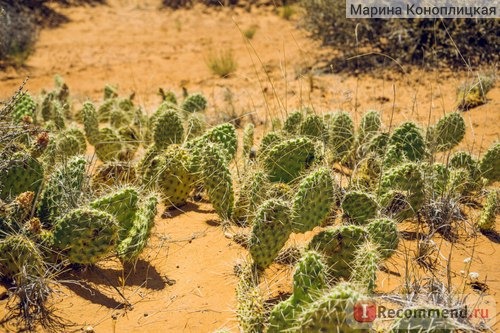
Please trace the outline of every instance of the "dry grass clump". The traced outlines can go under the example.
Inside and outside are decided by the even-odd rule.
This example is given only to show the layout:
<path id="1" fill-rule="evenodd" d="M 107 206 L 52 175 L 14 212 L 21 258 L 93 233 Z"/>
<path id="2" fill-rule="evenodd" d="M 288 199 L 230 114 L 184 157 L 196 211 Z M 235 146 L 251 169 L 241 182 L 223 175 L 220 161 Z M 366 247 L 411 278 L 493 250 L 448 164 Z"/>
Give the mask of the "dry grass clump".
<path id="1" fill-rule="evenodd" d="M 219 51 L 210 51 L 207 57 L 206 62 L 207 65 L 212 72 L 220 77 L 224 78 L 228 77 L 236 71 L 237 67 L 237 61 L 231 49 L 222 49 Z"/>

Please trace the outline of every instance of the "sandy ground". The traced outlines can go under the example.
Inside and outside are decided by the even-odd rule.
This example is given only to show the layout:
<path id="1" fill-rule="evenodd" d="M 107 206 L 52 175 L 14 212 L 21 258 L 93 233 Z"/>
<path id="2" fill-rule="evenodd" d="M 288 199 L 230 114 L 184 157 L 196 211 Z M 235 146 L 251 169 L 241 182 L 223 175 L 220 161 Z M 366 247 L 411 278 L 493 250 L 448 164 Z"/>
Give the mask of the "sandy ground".
<path id="1" fill-rule="evenodd" d="M 287 113 L 301 105 L 310 106 L 320 113 L 338 109 L 349 111 L 357 122 L 365 110 L 377 109 L 382 112 L 386 126 L 394 126 L 406 119 L 416 120 L 424 125 L 435 122 L 441 115 L 454 110 L 457 86 L 473 80 L 475 73 L 440 70 L 428 72 L 412 69 L 378 71 L 372 75 L 334 75 L 317 70 L 333 51 L 321 48 L 297 27 L 298 20 L 286 21 L 269 8 L 253 9 L 250 13 L 243 10 L 195 8 L 191 10 L 159 10 L 159 1 L 126 1 L 110 0 L 106 6 L 66 8 L 60 9 L 72 21 L 56 29 L 42 31 L 34 53 L 23 69 L 0 72 L 0 100 L 11 95 L 27 75 L 30 79 L 25 87 L 34 94 L 53 86 L 53 75 L 60 74 L 71 88 L 75 110 L 87 99 L 100 100 L 105 83 L 117 84 L 123 95 L 135 93 L 135 101 L 151 113 L 159 103 L 158 87 L 172 89 L 180 96 L 184 87 L 190 92 L 201 91 L 209 98 L 210 104 L 207 112 L 213 123 L 224 120 L 234 111 L 244 122 L 252 120 L 259 125 L 257 133 L 263 133 L 270 128 L 272 117 L 283 119 Z M 107 261 L 95 268 L 66 274 L 63 279 L 85 281 L 82 286 L 63 282 L 53 300 L 59 315 L 77 324 L 67 332 L 90 326 L 97 332 L 209 332 L 225 327 L 237 332 L 235 289 L 237 279 L 233 273 L 235 263 L 246 256 L 246 251 L 225 237 L 221 227 L 216 224 L 217 216 L 208 203 L 192 203 L 170 216 L 158 216 L 152 242 L 134 272 L 122 271 L 118 262 Z M 461 143 L 461 148 L 479 154 L 498 138 L 500 88 L 496 87 L 488 95 L 490 102 L 463 114 L 468 126 L 466 139 Z M 498 305 L 500 286 L 497 263 L 498 243 L 479 235 L 473 257 L 471 270 L 479 272 Z M 238 63 L 237 73 L 227 79 L 212 75 L 205 62 L 210 53 L 222 49 L 232 49 Z M 289 268 L 274 267 L 264 289 L 273 294 L 290 289 Z M 473 239 L 469 238 L 453 247 L 453 271 L 463 270 L 463 259 L 471 256 Z M 401 276 L 380 272 L 379 290 L 392 290 L 401 283 Z M 388 269 L 402 273 L 403 256 L 398 256 L 386 263 Z M 241 33 L 252 26 L 257 26 L 255 37 L 248 42 Z M 415 248 L 415 241 L 405 241 L 401 248 Z M 6 323 L 0 330 L 16 331 L 16 327 Z M 450 244 L 443 241 L 443 254 L 449 253 Z M 4 314 L 6 300 L 0 300 L 0 315 Z M 126 307 L 115 286 L 131 305 Z M 470 212 L 469 221 L 477 219 L 477 212 Z M 458 283 L 464 280 L 459 275 L 452 279 Z M 474 293 L 467 285 L 466 292 Z"/>

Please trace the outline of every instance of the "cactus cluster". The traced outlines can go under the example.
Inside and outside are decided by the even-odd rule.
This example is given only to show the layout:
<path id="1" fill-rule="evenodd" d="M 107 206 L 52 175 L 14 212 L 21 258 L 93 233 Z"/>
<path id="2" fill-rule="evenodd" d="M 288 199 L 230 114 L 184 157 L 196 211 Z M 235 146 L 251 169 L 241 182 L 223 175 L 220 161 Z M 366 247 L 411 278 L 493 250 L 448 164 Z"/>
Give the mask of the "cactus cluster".
<path id="1" fill-rule="evenodd" d="M 84 102 L 81 112 L 73 113 L 68 86 L 59 80 L 55 89 L 38 99 L 23 93 L 15 103 L 9 125 L 34 123 L 44 128 L 42 132 L 24 134 L 0 148 L 0 276 L 17 282 L 27 274 L 42 276 L 47 266 L 69 264 L 92 265 L 115 255 L 123 264 L 136 263 L 147 246 L 158 214 L 158 205 L 166 209 L 179 208 L 192 199 L 208 201 L 222 221 L 221 225 L 229 235 L 233 228 L 247 246 L 250 263 L 240 274 L 237 290 L 238 306 L 237 313 L 244 331 L 266 332 L 350 332 L 358 329 L 350 325 L 346 308 L 376 290 L 378 272 L 382 262 L 396 253 L 400 242 L 398 223 L 404 220 L 430 221 L 424 213 L 435 206 L 438 212 L 443 202 L 467 202 L 463 199 L 483 192 L 483 187 L 499 180 L 500 144 L 495 142 L 481 158 L 456 149 L 465 136 L 466 125 L 460 113 L 449 113 L 426 131 L 414 122 L 405 122 L 392 130 L 384 128 L 380 113 L 372 110 L 365 113 L 356 127 L 350 113 L 339 111 L 322 115 L 306 110 L 292 112 L 283 122 L 272 119 L 273 129 L 261 138 L 255 124 L 250 122 L 243 128 L 241 141 L 234 124 L 224 123 L 208 128 L 203 114 L 208 102 L 202 94 L 187 94 L 178 105 L 175 93 L 159 90 L 163 102 L 150 117 L 133 103 L 133 96 L 120 97 L 115 86 L 105 86 L 101 103 Z M 290 249 L 304 248 L 293 252 L 298 259 L 291 281 L 293 288 L 291 296 L 268 309 L 256 278 L 271 273 L 267 268 L 285 264 L 276 258 Z M 494 230 L 499 191 L 490 190 L 477 223 L 479 230 L 489 233 Z M 298 240 L 308 243 L 285 247 L 286 242 Z M 94 166 L 88 163 L 94 150 L 98 160 Z M 243 154 L 237 154 L 241 142 Z M 399 327 L 407 323 L 399 319 Z"/>

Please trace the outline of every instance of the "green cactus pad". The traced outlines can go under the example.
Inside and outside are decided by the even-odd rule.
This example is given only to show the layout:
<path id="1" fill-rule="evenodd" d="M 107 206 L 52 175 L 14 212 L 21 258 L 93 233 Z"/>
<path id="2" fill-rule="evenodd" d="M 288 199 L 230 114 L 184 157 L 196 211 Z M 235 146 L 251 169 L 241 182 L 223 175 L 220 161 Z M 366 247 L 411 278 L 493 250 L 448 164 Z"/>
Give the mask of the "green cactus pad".
<path id="1" fill-rule="evenodd" d="M 364 287 L 369 293 L 373 293 L 376 287 L 377 272 L 380 264 L 381 258 L 379 251 L 378 244 L 375 244 L 368 241 L 363 244 L 356 250 L 353 262 L 353 272 L 352 281 L 359 285 Z"/>
<path id="2" fill-rule="evenodd" d="M 345 194 L 341 207 L 345 214 L 349 219 L 353 223 L 361 225 L 365 224 L 369 220 L 373 218 L 377 215 L 378 207 L 377 203 L 373 197 L 367 193 L 360 191 L 352 191 Z"/>
<path id="3" fill-rule="evenodd" d="M 438 307 L 430 307 L 410 308 L 406 309 L 402 312 L 403 316 L 401 318 L 397 318 L 391 326 L 389 332 L 394 333 L 422 333 L 426 332 L 439 333 L 451 333 L 456 332 L 461 325 L 454 324 L 449 317 L 449 311 L 447 315 L 443 315 L 443 309 Z"/>
<path id="4" fill-rule="evenodd" d="M 196 93 L 188 96 L 183 102 L 181 107 L 184 111 L 191 112 L 200 112 L 205 110 L 207 106 L 207 100 L 202 94 Z"/>
<path id="5" fill-rule="evenodd" d="M 120 139 L 116 132 L 109 128 L 104 128 L 99 130 L 98 134 L 95 140 L 95 152 L 97 156 L 100 160 L 104 162 L 118 159 L 122 150 L 122 144 Z"/>
<path id="6" fill-rule="evenodd" d="M 272 263 L 287 240 L 291 232 L 291 225 L 289 219 L 289 208 L 287 203 L 278 199 L 269 199 L 260 206 L 253 221 L 253 227 L 249 247 L 249 251 L 254 261 L 255 266 L 260 269 L 265 269 Z"/>
<path id="7" fill-rule="evenodd" d="M 334 287 L 304 309 L 297 321 L 297 332 L 307 333 L 328 332 L 358 333 L 363 332 L 367 332 L 370 330 L 353 326 L 347 320 L 352 313 L 349 313 L 357 302 L 363 298 L 363 295 L 357 291 L 354 287 L 347 283 L 341 283 Z"/>
<path id="8" fill-rule="evenodd" d="M 19 283 L 22 278 L 20 275 L 25 273 L 32 276 L 43 276 L 44 270 L 43 258 L 35 243 L 25 236 L 20 234 L 16 235 L 10 235 L 5 238 L 0 240 L 0 276 L 6 278 L 12 279 Z"/>
<path id="9" fill-rule="evenodd" d="M 7 201 L 9 201 L 21 193 L 28 191 L 38 193 L 43 181 L 44 171 L 42 164 L 37 160 L 33 158 L 27 152 L 19 151 L 9 156 L 5 156 L 8 154 L 0 154 L 0 199 Z"/>
<path id="10" fill-rule="evenodd" d="M 202 174 L 204 187 L 207 191 L 210 201 L 218 214 L 223 219 L 230 219 L 234 207 L 234 194 L 231 175 L 225 161 L 224 154 L 218 145 L 210 144 L 205 147 L 204 154 L 202 161 Z"/>
<path id="11" fill-rule="evenodd" d="M 54 246 L 64 251 L 71 263 L 84 264 L 93 264 L 104 258 L 114 250 L 118 235 L 119 227 L 114 217 L 107 213 L 94 209 L 82 208 L 74 210 L 57 220 L 54 230 Z"/>
<path id="12" fill-rule="evenodd" d="M 160 150 L 164 149 L 172 144 L 178 144 L 183 142 L 184 138 L 184 130 L 181 119 L 178 114 L 175 110 L 163 110 L 156 114 L 154 125 L 153 136 L 154 143 L 156 147 Z"/>
<path id="13" fill-rule="evenodd" d="M 265 169 L 269 176 L 271 181 L 279 181 L 287 183 L 295 179 L 302 171 L 310 166 L 314 158 L 315 148 L 313 143 L 310 139 L 301 137 L 287 140 L 273 146 L 268 153 L 263 156 L 263 164 Z"/>
<path id="14" fill-rule="evenodd" d="M 151 167 L 150 172 L 154 174 L 150 176 L 146 175 L 145 178 L 149 177 L 153 182 L 156 177 L 156 185 L 162 196 L 167 209 L 180 207 L 186 204 L 189 195 L 193 188 L 196 178 L 189 170 L 190 157 L 187 150 L 182 148 L 177 145 L 170 145 L 163 155 L 159 156 L 151 161 Z"/>
<path id="15" fill-rule="evenodd" d="M 480 162 L 480 169 L 482 176 L 492 182 L 500 181 L 500 142 L 496 142 L 489 148 L 483 157 Z"/>
<path id="16" fill-rule="evenodd" d="M 133 187 L 126 187 L 99 198 L 90 203 L 91 208 L 100 210 L 106 212 L 114 217 L 118 225 L 119 231 L 119 240 L 126 238 L 133 225 L 133 220 L 138 208 L 137 204 L 139 199 L 139 191 Z"/>
<path id="17" fill-rule="evenodd" d="M 381 128 L 382 123 L 381 118 L 379 111 L 371 110 L 366 112 L 363 116 L 359 125 L 358 131 L 359 135 L 358 140 L 360 145 L 364 144 L 378 132 Z"/>
<path id="18" fill-rule="evenodd" d="M 485 205 L 481 213 L 479 220 L 477 224 L 481 231 L 491 231 L 495 229 L 495 220 L 496 214 L 498 210 L 499 205 L 498 204 L 498 200 L 499 192 L 495 190 L 491 190 L 488 194 Z"/>
<path id="19" fill-rule="evenodd" d="M 334 161 L 338 162 L 348 155 L 350 151 L 355 139 L 354 132 L 354 124 L 351 117 L 349 113 L 340 111 L 333 114 L 329 122 L 329 147 L 334 155 Z"/>
<path id="20" fill-rule="evenodd" d="M 66 163 L 59 165 L 51 175 L 43 189 L 37 211 L 39 217 L 46 228 L 50 228 L 55 223 L 56 219 L 68 212 L 72 209 L 77 207 L 86 180 L 85 173 L 87 164 L 85 158 L 81 157 L 74 157 Z"/>
<path id="21" fill-rule="evenodd" d="M 286 119 L 284 123 L 283 130 L 289 134 L 297 134 L 300 128 L 300 126 L 303 120 L 303 116 L 302 112 L 298 111 L 293 111 L 295 112 L 290 113 Z"/>
<path id="22" fill-rule="evenodd" d="M 451 149 L 457 145 L 464 138 L 466 130 L 465 122 L 461 114 L 457 112 L 452 113 L 448 114 L 441 118 L 435 126 L 431 127 L 427 135 L 430 142 L 435 151 L 446 151 Z"/>
<path id="23" fill-rule="evenodd" d="M 94 105 L 90 102 L 84 102 L 82 111 L 83 119 L 85 135 L 88 141 L 91 145 L 95 145 L 98 141 L 99 133 L 99 123 L 96 110 Z"/>
<path id="24" fill-rule="evenodd" d="M 252 123 L 248 123 L 245 127 L 243 133 L 243 156 L 244 158 L 248 158 L 250 154 L 250 152 L 254 144 L 254 131 L 255 127 Z"/>
<path id="25" fill-rule="evenodd" d="M 235 156 L 237 148 L 237 140 L 236 131 L 233 125 L 229 123 L 224 123 L 213 128 L 208 131 L 204 136 L 210 142 L 218 144 L 224 149 L 224 155 L 227 162 L 233 159 Z"/>
<path id="26" fill-rule="evenodd" d="M 314 139 L 326 142 L 328 139 L 328 132 L 327 127 L 323 119 L 319 116 L 314 114 L 309 114 L 300 125 L 299 133 L 304 136 Z"/>
<path id="27" fill-rule="evenodd" d="M 412 122 L 406 122 L 397 127 L 394 131 L 390 137 L 388 145 L 396 147 L 396 152 L 399 152 L 401 158 L 405 157 L 412 161 L 418 161 L 422 160 L 425 156 L 426 152 L 426 144 L 421 132 L 422 132 L 420 128 Z"/>
<path id="28" fill-rule="evenodd" d="M 327 287 L 327 269 L 322 257 L 317 251 L 307 251 L 297 263 L 293 277 L 293 293 L 292 298 L 294 304 L 311 302 L 321 291 Z"/>
<path id="29" fill-rule="evenodd" d="M 328 275 L 337 278 L 349 278 L 352 272 L 351 265 L 354 258 L 356 249 L 367 239 L 368 233 L 364 228 L 354 225 L 344 225 L 333 228 L 329 228 L 322 231 L 312 238 L 308 246 L 309 249 L 314 250 L 323 255 L 328 267 Z"/>
<path id="30" fill-rule="evenodd" d="M 378 245 L 378 250 L 383 259 L 389 258 L 397 249 L 399 242 L 399 235 L 395 221 L 387 218 L 380 218 L 371 221 L 367 226 L 366 229 L 368 232 L 370 238 L 374 243 Z"/>
<path id="31" fill-rule="evenodd" d="M 257 170 L 249 174 L 249 175 L 244 181 L 240 190 L 238 198 L 235 203 L 232 220 L 242 225 L 246 225 L 247 220 L 252 217 L 260 203 L 265 200 L 266 194 L 266 190 L 269 186 L 266 174 L 262 170 Z"/>
<path id="32" fill-rule="evenodd" d="M 145 198 L 134 218 L 132 226 L 128 232 L 126 238 L 119 242 L 117 249 L 118 258 L 126 262 L 135 262 L 146 246 L 154 224 L 154 219 L 156 215 L 158 201 L 155 195 L 153 194 Z"/>
<path id="33" fill-rule="evenodd" d="M 192 139 L 203 135 L 206 129 L 207 124 L 206 123 L 204 119 L 202 114 L 190 114 L 187 121 L 186 128 L 186 135 L 187 139 Z"/>
<path id="34" fill-rule="evenodd" d="M 292 227 L 294 232 L 305 232 L 311 230 L 315 227 L 321 225 L 335 206 L 336 196 L 333 179 L 329 170 L 325 168 L 321 168 L 311 173 L 301 181 L 298 191 L 295 196 L 293 201 L 292 216 Z"/>
<path id="35" fill-rule="evenodd" d="M 23 92 L 15 101 L 12 112 L 13 121 L 16 123 L 20 123 L 24 117 L 29 117 L 33 118 L 35 114 L 35 111 L 37 107 L 36 103 L 31 96 L 27 92 Z"/>
<path id="36" fill-rule="evenodd" d="M 416 163 L 409 162 L 397 166 L 386 171 L 383 175 L 380 184 L 381 189 L 384 194 L 393 191 L 403 191 L 407 201 L 410 206 L 403 210 L 398 212 L 397 220 L 408 218 L 414 216 L 417 211 L 421 208 L 424 202 L 425 198 L 423 178 L 421 167 Z M 392 199 L 384 200 L 383 205 L 389 204 Z"/>

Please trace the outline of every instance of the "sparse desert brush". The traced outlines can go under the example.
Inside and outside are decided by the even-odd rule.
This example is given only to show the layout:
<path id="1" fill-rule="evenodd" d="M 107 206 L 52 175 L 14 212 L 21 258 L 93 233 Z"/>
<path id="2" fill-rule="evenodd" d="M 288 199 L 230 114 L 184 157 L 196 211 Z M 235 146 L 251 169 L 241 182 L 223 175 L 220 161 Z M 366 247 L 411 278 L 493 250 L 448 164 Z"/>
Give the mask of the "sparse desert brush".
<path id="1" fill-rule="evenodd" d="M 472 82 L 468 84 L 464 84 L 459 87 L 457 95 L 457 106 L 459 110 L 465 111 L 472 108 L 479 106 L 486 103 L 486 94 L 492 89 L 495 84 L 496 79 L 494 74 L 479 74 Z"/>
<path id="2" fill-rule="evenodd" d="M 320 40 L 326 45 L 334 46 L 342 52 L 341 58 L 358 55 L 362 52 L 383 54 L 395 59 L 402 63 L 436 67 L 445 65 L 456 66 L 470 65 L 475 66 L 498 62 L 499 56 L 497 50 L 497 34 L 500 24 L 499 20 L 483 19 L 426 19 L 414 18 L 398 20 L 372 19 L 346 19 L 346 5 L 344 1 L 330 0 L 302 0 L 301 5 L 305 9 L 304 26 L 311 32 L 312 36 Z M 371 56 L 363 60 L 365 65 L 375 65 L 384 63 L 384 57 Z M 337 70 L 345 69 L 343 64 L 338 66 Z M 351 67 L 358 62 L 350 62 Z"/>
<path id="3" fill-rule="evenodd" d="M 37 35 L 37 28 L 35 24 L 33 15 L 28 11 L 17 6 L 15 7 L 10 5 L 6 2 L 0 0 L 0 66 L 2 63 L 18 67 L 22 66 L 28 57 L 33 52 L 33 48 Z"/>
<path id="4" fill-rule="evenodd" d="M 233 74 L 238 68 L 237 61 L 231 49 L 220 49 L 219 51 L 211 50 L 206 58 L 206 63 L 208 67 L 212 73 L 218 75 L 219 77 L 226 78 Z"/>

